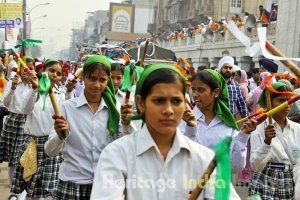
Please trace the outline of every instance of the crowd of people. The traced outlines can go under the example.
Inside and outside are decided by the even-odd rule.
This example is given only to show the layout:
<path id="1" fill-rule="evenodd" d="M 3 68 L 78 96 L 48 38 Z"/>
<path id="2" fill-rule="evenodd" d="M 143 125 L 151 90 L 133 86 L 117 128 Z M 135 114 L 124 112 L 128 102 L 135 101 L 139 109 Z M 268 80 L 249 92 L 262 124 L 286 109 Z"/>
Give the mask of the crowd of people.
<path id="1" fill-rule="evenodd" d="M 231 141 L 228 146 L 229 166 L 227 177 L 235 177 L 225 187 L 228 191 L 223 199 L 240 199 L 233 186 L 242 185 L 249 188 L 249 196 L 258 195 L 263 199 L 298 199 L 300 144 L 299 136 L 300 132 L 300 106 L 298 102 L 273 113 L 268 120 L 260 121 L 254 116 L 262 116 L 269 110 L 291 100 L 297 93 L 300 81 L 289 73 L 277 73 L 278 65 L 270 59 L 262 58 L 259 62 L 261 68 L 252 70 L 252 77 L 248 78 L 246 72 L 235 65 L 234 57 L 228 56 L 221 58 L 216 69 L 207 69 L 191 70 L 188 62 L 181 58 L 177 65 L 155 64 L 142 67 L 136 66 L 134 59 L 127 63 L 121 63 L 102 55 L 90 54 L 80 63 L 49 59 L 43 61 L 27 56 L 22 58 L 26 66 L 19 63 L 15 55 L 5 54 L 1 66 L 1 118 L 3 119 L 0 137 L 0 162 L 7 162 L 11 189 L 10 200 L 35 199 L 39 198 L 60 200 L 79 199 L 188 199 L 197 184 L 192 184 L 205 172 L 215 155 L 214 150 L 218 143 L 229 137 Z M 198 199 L 219 199 L 215 195 L 219 194 L 217 184 L 207 184 Z M 220 181 L 215 170 L 208 181 L 214 183 Z M 58 105 L 58 109 L 53 106 L 53 100 Z"/>

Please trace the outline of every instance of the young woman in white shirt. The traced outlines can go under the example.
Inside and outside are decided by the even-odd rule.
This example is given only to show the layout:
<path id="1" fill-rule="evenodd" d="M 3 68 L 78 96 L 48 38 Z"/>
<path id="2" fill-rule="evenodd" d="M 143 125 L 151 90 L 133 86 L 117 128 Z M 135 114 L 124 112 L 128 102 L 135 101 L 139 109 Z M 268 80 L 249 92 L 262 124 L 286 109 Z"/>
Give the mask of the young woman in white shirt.
<path id="1" fill-rule="evenodd" d="M 32 81 L 37 85 L 39 85 L 38 89 L 29 89 L 27 97 L 23 103 L 23 108 L 25 113 L 28 113 L 24 128 L 25 139 L 23 144 L 19 151 L 19 159 L 33 138 L 37 145 L 37 171 L 28 182 L 24 180 L 23 175 L 24 170 L 20 163 L 17 164 L 14 174 L 11 192 L 18 194 L 25 190 L 27 193 L 27 198 L 34 199 L 51 197 L 54 188 L 58 180 L 57 176 L 59 167 L 62 161 L 62 157 L 61 155 L 51 158 L 44 153 L 44 145 L 53 129 L 53 121 L 52 117 L 54 113 L 53 107 L 49 97 L 47 87 L 45 87 L 43 91 L 41 85 L 38 81 L 35 73 L 30 73 L 29 76 Z M 58 84 L 62 77 L 62 68 L 59 62 L 55 60 L 47 60 L 44 65 L 44 70 L 48 75 L 50 82 L 45 81 L 49 87 L 53 88 L 59 106 L 65 99 L 65 94 L 59 91 L 55 91 L 54 85 Z"/>
<path id="2" fill-rule="evenodd" d="M 85 86 L 83 93 L 78 97 L 65 102 L 62 106 L 62 117 L 56 117 L 54 125 L 56 131 L 49 138 L 45 146 L 46 153 L 50 156 L 55 156 L 62 152 L 64 159 L 59 171 L 59 181 L 54 193 L 54 199 L 60 200 L 79 199 L 89 199 L 92 188 L 97 163 L 100 155 L 106 145 L 124 134 L 128 134 L 134 130 L 127 119 L 127 114 L 132 114 L 131 107 L 117 107 L 115 98 L 113 85 L 110 77 L 111 71 L 111 65 L 109 61 L 105 56 L 97 55 L 92 55 L 87 58 L 83 67 L 83 79 Z M 62 137 L 62 131 L 69 132 L 66 138 Z M 120 123 L 120 116 L 119 111 L 121 108 L 122 123 Z"/>
<path id="3" fill-rule="evenodd" d="M 20 76 L 16 74 L 12 79 L 8 81 L 5 87 L 3 98 L 3 105 L 8 109 L 9 113 L 4 122 L 3 130 L 0 137 L 0 162 L 8 162 L 8 169 L 10 184 L 12 183 L 13 174 L 15 167 L 19 161 L 18 153 L 20 149 L 24 142 L 25 136 L 23 132 L 24 126 L 28 112 L 24 112 L 23 108 L 23 104 L 27 94 L 32 87 L 30 80 L 28 79 L 28 75 L 29 71 L 34 71 L 34 59 L 26 55 L 23 59 L 29 69 L 25 70 L 22 66 L 20 69 Z M 11 198 L 16 195 L 11 194 Z"/>
<path id="4" fill-rule="evenodd" d="M 219 141 L 228 136 L 232 136 L 233 138 L 231 150 L 231 163 L 233 172 L 241 171 L 244 167 L 246 162 L 247 142 L 250 136 L 249 134 L 255 129 L 255 122 L 249 120 L 244 123 L 240 131 L 238 131 L 238 127 L 233 116 L 228 107 L 229 98 L 228 93 L 227 85 L 225 80 L 220 73 L 210 69 L 206 69 L 193 75 L 191 85 L 193 93 L 193 98 L 196 104 L 196 105 L 192 111 L 188 111 L 184 115 L 183 119 L 186 123 L 186 130 L 193 126 L 197 127 L 193 133 L 193 131 L 189 131 L 187 136 L 191 139 L 213 150 L 215 146 Z M 195 116 L 196 122 L 190 120 L 191 112 Z"/>
<path id="5" fill-rule="evenodd" d="M 294 198 L 294 183 L 293 178 L 299 179 L 299 171 L 295 174 L 293 173 L 294 165 L 299 164 L 300 152 L 300 126 L 299 124 L 288 119 L 287 116 L 290 110 L 290 106 L 289 106 L 283 110 L 276 113 L 272 116 L 272 124 L 267 120 L 260 124 L 257 128 L 251 135 L 250 139 L 251 143 L 251 147 L 250 164 L 255 173 L 254 173 L 249 190 L 249 194 L 252 195 L 256 194 L 260 195 L 262 199 L 275 199 L 286 200 Z M 273 91 L 271 91 L 271 104 L 273 108 L 289 100 L 294 93 L 292 91 L 284 82 L 276 82 L 271 84 Z M 258 102 L 262 107 L 266 108 L 266 87 L 260 97 Z"/>
<path id="6" fill-rule="evenodd" d="M 110 144 L 105 148 L 100 156 L 94 181 L 91 200 L 118 199 L 136 200 L 177 199 L 187 199 L 191 190 L 195 188 L 195 183 L 208 166 L 209 162 L 214 156 L 214 152 L 201 145 L 190 140 L 181 133 L 177 128 L 181 120 L 186 107 L 185 97 L 186 87 L 184 80 L 180 73 L 175 67 L 163 64 L 157 64 L 155 65 L 146 67 L 139 80 L 136 91 L 136 101 L 139 114 L 138 118 L 144 119 L 145 124 L 141 130 L 117 140 Z M 213 199 L 214 187 L 206 187 L 200 195 L 199 199 Z M 231 190 L 231 199 L 239 199 L 234 190 Z"/>

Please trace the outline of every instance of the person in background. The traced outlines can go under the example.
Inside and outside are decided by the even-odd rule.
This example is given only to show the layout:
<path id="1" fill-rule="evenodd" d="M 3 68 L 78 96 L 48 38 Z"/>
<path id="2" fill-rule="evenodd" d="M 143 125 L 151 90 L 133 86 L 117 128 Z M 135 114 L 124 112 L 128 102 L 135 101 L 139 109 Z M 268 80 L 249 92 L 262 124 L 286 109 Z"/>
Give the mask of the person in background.
<path id="1" fill-rule="evenodd" d="M 263 199 L 272 199 L 289 200 L 294 199 L 294 182 L 293 180 L 294 176 L 293 171 L 294 165 L 298 163 L 300 150 L 300 124 L 293 122 L 287 118 L 288 113 L 290 110 L 290 106 L 272 115 L 272 123 L 267 120 L 258 125 L 255 131 L 251 133 L 251 152 L 250 161 L 251 167 L 255 172 L 253 176 L 249 190 L 249 195 L 253 195 L 258 194 Z M 286 84 L 282 82 L 275 82 L 270 85 L 274 90 L 271 94 L 271 104 L 273 108 L 291 99 L 294 94 Z M 263 108 L 267 108 L 266 101 L 266 88 L 265 88 L 259 99 L 259 103 Z"/>
<path id="2" fill-rule="evenodd" d="M 8 162 L 8 171 L 10 184 L 12 185 L 13 174 L 19 161 L 19 153 L 20 149 L 25 141 L 26 136 L 23 131 L 26 119 L 26 116 L 31 112 L 27 112 L 23 109 L 23 105 L 30 90 L 33 88 L 31 80 L 29 77 L 29 73 L 34 71 L 33 59 L 30 57 L 24 57 L 23 59 L 28 67 L 29 68 L 25 70 L 22 66 L 20 69 L 20 76 L 16 74 L 6 85 L 3 95 L 3 105 L 8 109 L 9 113 L 3 124 L 3 129 L 0 136 L 0 162 Z M 18 193 L 11 192 L 10 199 L 17 198 L 18 194 L 23 193 L 23 190 Z"/>
<path id="3" fill-rule="evenodd" d="M 278 65 L 272 60 L 267 58 L 263 58 L 259 60 L 260 69 L 259 67 L 259 73 L 264 72 L 266 71 L 271 73 L 272 74 L 277 73 L 278 69 Z"/>
<path id="4" fill-rule="evenodd" d="M 235 75 L 234 80 L 237 81 L 240 87 L 244 100 L 246 100 L 249 92 L 248 81 L 247 77 L 247 73 L 243 70 L 239 70 L 235 72 Z"/>
<path id="5" fill-rule="evenodd" d="M 255 68 L 251 70 L 252 76 L 249 80 L 248 78 L 249 86 L 250 91 L 254 90 L 255 88 L 259 86 L 260 82 L 259 81 L 260 75 L 259 68 Z"/>
<path id="6" fill-rule="evenodd" d="M 52 158 L 46 155 L 44 149 L 44 145 L 52 131 L 54 131 L 53 120 L 54 110 L 49 95 L 49 88 L 52 88 L 59 107 L 65 99 L 65 94 L 61 91 L 59 91 L 57 85 L 62 80 L 62 67 L 58 61 L 49 59 L 45 62 L 43 71 L 44 75 L 37 80 L 36 73 L 30 72 L 28 76 L 30 80 L 40 87 L 27 89 L 27 96 L 23 103 L 24 113 L 28 113 L 24 128 L 24 142 L 20 147 L 18 153 L 19 160 L 21 157 L 33 141 L 35 141 L 37 148 L 36 147 L 37 155 L 37 170 L 29 180 L 25 180 L 24 173 L 24 168 L 19 161 L 16 165 L 16 168 L 14 172 L 13 177 L 11 192 L 15 194 L 19 194 L 25 189 L 27 193 L 27 198 L 33 199 L 42 198 L 50 198 L 55 187 L 58 181 L 58 169 L 63 159 L 61 155 Z"/>
<path id="7" fill-rule="evenodd" d="M 271 22 L 272 21 L 276 21 L 277 19 L 277 12 L 275 4 L 276 3 L 272 3 L 269 17 L 269 21 Z"/>
<path id="8" fill-rule="evenodd" d="M 132 108 L 126 105 L 121 108 L 117 108 L 112 82 L 110 77 L 111 71 L 111 66 L 110 62 L 105 56 L 99 55 L 90 55 L 84 63 L 82 76 L 85 86 L 83 93 L 78 97 L 62 103 L 62 116 L 54 116 L 55 120 L 54 125 L 55 131 L 50 135 L 48 140 L 45 145 L 45 151 L 49 156 L 54 157 L 58 155 L 62 152 L 64 160 L 59 170 L 59 180 L 57 186 L 54 191 L 53 198 L 57 200 L 82 199 L 90 199 L 90 195 L 95 174 L 96 167 L 99 157 L 105 146 L 114 140 L 126 134 L 133 132 L 134 128 L 127 119 L 127 115 L 132 113 Z M 67 134 L 63 136 L 63 130 Z M 121 109 L 121 115 L 119 112 Z"/>
<path id="9" fill-rule="evenodd" d="M 234 116 L 237 114 L 237 109 L 240 113 L 241 117 L 245 117 L 249 115 L 248 110 L 240 88 L 238 84 L 232 79 L 232 75 L 234 64 L 234 59 L 230 56 L 226 56 L 221 59 L 220 60 L 218 64 L 217 70 L 223 77 L 226 80 L 228 89 L 229 97 L 229 107 Z"/>
<path id="10" fill-rule="evenodd" d="M 259 13 L 260 11 L 259 20 L 258 18 L 259 22 L 264 23 L 268 23 L 269 21 L 269 17 L 270 13 L 262 6 L 264 5 L 259 5 Z"/>

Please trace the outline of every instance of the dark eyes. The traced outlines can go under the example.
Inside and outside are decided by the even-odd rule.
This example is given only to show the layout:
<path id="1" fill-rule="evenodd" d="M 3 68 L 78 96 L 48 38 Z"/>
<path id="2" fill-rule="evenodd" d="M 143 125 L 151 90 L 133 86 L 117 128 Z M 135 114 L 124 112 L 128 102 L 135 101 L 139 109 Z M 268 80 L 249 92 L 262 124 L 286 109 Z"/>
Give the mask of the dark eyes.
<path id="1" fill-rule="evenodd" d="M 98 81 L 102 83 L 105 82 L 108 80 L 105 78 L 99 78 L 99 79 L 95 77 L 90 77 L 89 79 L 94 82 L 95 81 L 100 80 Z"/>
<path id="2" fill-rule="evenodd" d="M 204 88 L 196 88 L 192 87 L 191 90 L 192 88 L 193 93 L 198 92 L 199 93 L 203 93 L 205 91 Z"/>
<path id="3" fill-rule="evenodd" d="M 153 100 L 154 103 L 158 105 L 162 105 L 162 104 L 166 103 L 167 99 L 163 98 L 157 98 Z M 173 98 L 172 97 L 171 102 L 173 105 L 178 105 L 184 101 L 180 98 Z"/>

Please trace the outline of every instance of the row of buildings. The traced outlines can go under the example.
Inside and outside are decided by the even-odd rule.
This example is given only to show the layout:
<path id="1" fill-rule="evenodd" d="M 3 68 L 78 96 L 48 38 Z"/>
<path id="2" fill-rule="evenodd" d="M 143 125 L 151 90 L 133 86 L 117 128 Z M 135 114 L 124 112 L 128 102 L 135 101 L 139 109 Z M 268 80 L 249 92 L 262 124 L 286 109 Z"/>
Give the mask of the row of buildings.
<path id="1" fill-rule="evenodd" d="M 122 33 L 111 34 L 109 22 L 110 11 L 96 11 L 87 17 L 84 27 L 73 30 L 72 47 L 74 57 L 80 52 L 78 44 L 83 44 L 90 48 L 92 44 L 100 43 L 107 38 L 109 43 L 130 40 L 140 37 L 151 37 L 148 33 L 152 35 L 179 30 L 186 28 L 191 28 L 202 23 L 207 23 L 208 16 L 217 21 L 224 17 L 228 20 L 234 15 L 237 14 L 244 18 L 245 12 L 247 12 L 259 19 L 259 5 L 263 5 L 268 11 L 273 3 L 277 5 L 277 20 L 268 24 L 257 24 L 258 27 L 263 25 L 267 27 L 267 39 L 274 44 L 280 49 L 289 57 L 300 57 L 300 28 L 297 24 L 297 20 L 300 16 L 300 2 L 296 0 L 259 0 L 255 1 L 239 0 L 166 0 L 145 1 L 133 0 L 128 2 L 122 2 L 131 4 L 135 6 L 135 19 L 134 17 L 135 28 L 130 37 L 126 34 Z M 185 37 L 184 39 L 171 41 L 161 40 L 156 41 L 159 46 L 173 50 L 177 56 L 184 56 L 191 59 L 195 67 L 200 66 L 215 67 L 222 56 L 229 55 L 235 57 L 236 64 L 246 70 L 257 67 L 261 52 L 252 57 L 248 56 L 245 52 L 245 47 L 234 37 L 228 32 L 224 34 L 220 34 L 220 32 L 214 32 L 211 38 L 203 37 L 203 34 L 196 34 L 192 36 Z M 246 33 L 251 39 L 254 42 L 258 41 L 256 28 L 252 28 L 251 32 L 244 27 L 239 28 Z M 285 70 L 281 65 L 281 71 Z"/>

